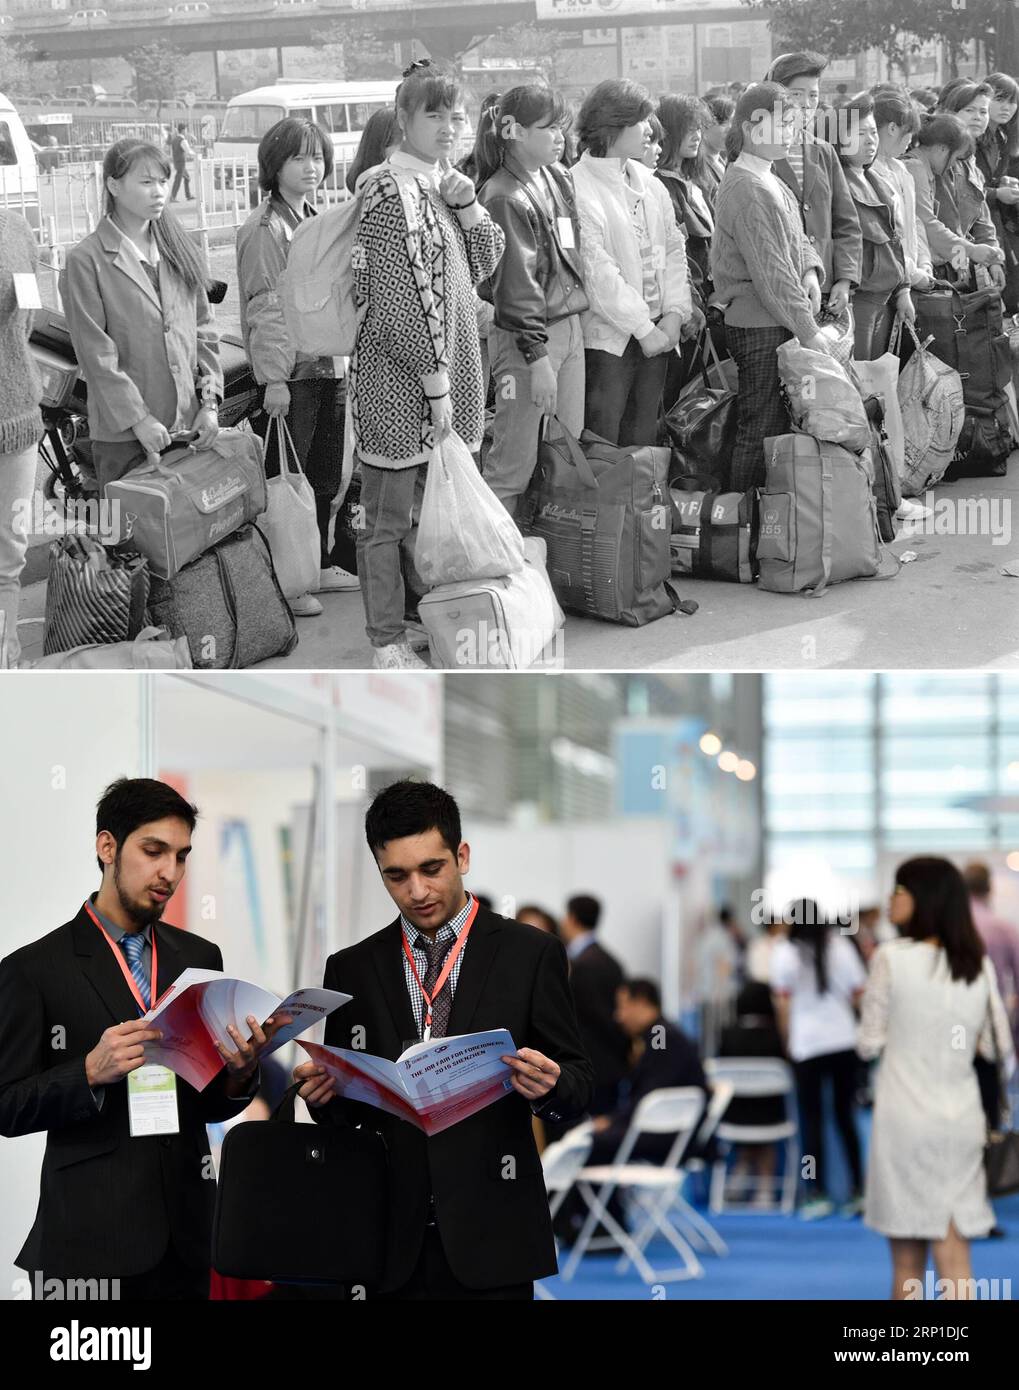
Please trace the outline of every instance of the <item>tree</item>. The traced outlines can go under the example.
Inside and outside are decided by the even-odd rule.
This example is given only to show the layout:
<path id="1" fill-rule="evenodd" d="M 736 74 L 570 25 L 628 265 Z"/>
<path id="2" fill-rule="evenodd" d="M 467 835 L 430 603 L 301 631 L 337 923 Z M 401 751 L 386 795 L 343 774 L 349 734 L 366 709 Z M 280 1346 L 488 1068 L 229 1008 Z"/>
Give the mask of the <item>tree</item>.
<path id="1" fill-rule="evenodd" d="M 156 121 L 160 120 L 162 103 L 175 97 L 182 82 L 182 70 L 187 56 L 163 41 L 158 41 L 134 50 L 126 56 L 135 71 L 137 99 L 155 98 L 157 102 Z"/>
<path id="2" fill-rule="evenodd" d="M 313 44 L 322 50 L 322 54 L 338 79 L 353 81 L 383 80 L 398 77 L 401 69 L 395 55 L 393 42 L 380 39 L 360 20 L 342 20 L 312 34 Z"/>
<path id="3" fill-rule="evenodd" d="M 34 86 L 31 66 L 24 54 L 17 44 L 0 40 L 0 91 L 10 97 L 25 97 L 31 95 Z"/>
<path id="4" fill-rule="evenodd" d="M 512 25 L 499 28 L 483 43 L 486 57 L 509 57 L 537 70 L 549 85 L 556 85 L 556 65 L 565 37 L 562 31 L 545 27 L 525 20 Z"/>

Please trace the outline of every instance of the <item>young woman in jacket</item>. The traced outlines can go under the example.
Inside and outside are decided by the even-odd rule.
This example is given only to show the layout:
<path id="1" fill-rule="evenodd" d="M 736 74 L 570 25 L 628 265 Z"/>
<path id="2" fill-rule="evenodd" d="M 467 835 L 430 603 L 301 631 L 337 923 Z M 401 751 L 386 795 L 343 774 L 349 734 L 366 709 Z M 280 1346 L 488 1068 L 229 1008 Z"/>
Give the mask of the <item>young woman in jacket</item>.
<path id="1" fill-rule="evenodd" d="M 643 445 L 656 443 L 659 412 L 669 361 L 680 340 L 697 331 L 689 282 L 685 244 L 665 188 L 641 161 L 650 136 L 646 120 L 654 107 L 643 87 L 628 81 L 607 80 L 597 85 L 584 101 L 577 121 L 581 157 L 572 169 L 580 223 L 585 286 L 591 306 L 583 319 L 586 354 L 586 421 L 588 429 L 615 444 Z"/>
<path id="2" fill-rule="evenodd" d="M 332 563 L 328 538 L 331 504 L 341 484 L 346 389 L 342 375 L 337 376 L 334 358 L 312 358 L 291 347 L 277 287 L 294 233 L 304 220 L 317 214 L 314 202 L 317 189 L 333 169 L 333 146 L 327 133 L 309 120 L 291 117 L 278 121 L 261 139 L 258 149 L 259 184 L 265 198 L 239 230 L 236 247 L 242 335 L 256 381 L 264 388 L 262 414 L 255 426 L 266 441 L 266 473 L 270 478 L 279 475 L 281 431 L 275 423 L 284 421 L 315 497 L 320 553 L 319 592 L 358 589 L 358 578 Z M 312 592 L 288 600 L 298 617 L 321 614 L 322 605 Z"/>
<path id="3" fill-rule="evenodd" d="M 111 146 L 103 160 L 104 215 L 96 229 L 69 252 L 59 283 L 69 332 L 88 391 L 88 417 L 93 459 L 101 491 L 169 446 L 174 434 L 193 433 L 196 448 L 208 447 L 218 435 L 218 407 L 223 390 L 218 334 L 207 295 L 208 271 L 201 253 L 166 206 L 172 171 L 164 152 L 146 141 L 128 137 Z"/>
<path id="4" fill-rule="evenodd" d="M 485 479 L 513 516 L 535 468 L 541 418 L 555 415 L 575 437 L 584 428 L 585 368 L 581 313 L 587 309 L 573 184 L 569 173 L 558 165 L 570 112 L 561 95 L 543 85 L 514 87 L 484 114 L 475 149 L 480 201 L 505 234 L 505 250 L 490 281 L 481 287 L 482 296 L 494 305 L 494 321 L 489 333 L 490 368 L 495 382 L 493 441 L 484 466 Z"/>
<path id="5" fill-rule="evenodd" d="M 358 533 L 358 569 L 375 666 L 392 670 L 424 666 L 408 643 L 406 594 L 400 554 L 407 556 L 410 587 L 423 589 L 411 566 L 415 524 L 423 494 L 426 466 L 435 448 L 454 430 L 473 453 L 480 449 L 484 428 L 484 397 L 474 286 L 492 276 L 503 252 L 504 233 L 478 202 L 473 182 L 452 166 L 457 130 L 453 114 L 462 107 L 456 83 L 424 62 L 411 67 L 397 92 L 396 108 L 402 134 L 401 147 L 364 182 L 359 226 L 352 254 L 355 297 L 363 312 L 350 365 L 349 396 L 355 453 L 362 467 L 363 528 Z"/>
<path id="6" fill-rule="evenodd" d="M 896 220 L 894 190 L 884 183 L 873 167 L 880 146 L 872 96 L 865 93 L 840 106 L 836 145 L 861 227 L 862 247 L 860 282 L 852 297 L 855 335 L 854 359 L 871 362 L 887 351 L 896 322 L 915 323 L 915 309 L 912 301 L 901 232 Z"/>
<path id="7" fill-rule="evenodd" d="M 934 285 L 933 269 L 925 231 L 917 216 L 915 185 L 902 160 L 920 129 L 920 119 L 914 104 L 904 92 L 882 88 L 872 90 L 878 146 L 872 169 L 892 192 L 895 221 L 903 244 L 907 278 L 912 290 L 923 292 L 931 290 Z"/>
<path id="8" fill-rule="evenodd" d="M 994 248 L 997 253 L 996 259 L 990 263 L 989 272 L 993 284 L 1003 290 L 1005 282 L 1004 264 L 1005 258 L 987 202 L 984 180 L 977 163 L 976 147 L 988 128 L 992 89 L 986 84 L 956 78 L 943 87 L 939 99 L 938 112 L 957 115 L 973 142 L 972 148 L 954 161 L 942 179 L 939 191 L 946 206 L 944 219 L 964 236 Z M 976 285 L 979 279 L 973 273 L 972 284 Z"/>
<path id="9" fill-rule="evenodd" d="M 1019 85 L 1009 74 L 993 73 L 985 80 L 992 93 L 987 130 L 978 140 L 976 154 L 977 166 L 984 179 L 986 199 L 1000 244 L 1005 254 L 1005 285 L 1002 298 L 1006 312 L 1012 314 L 1019 312 L 1019 185 L 1015 175 L 1019 162 Z"/>
<path id="10" fill-rule="evenodd" d="M 828 342 L 819 332 L 815 317 L 821 309 L 821 257 L 806 236 L 794 196 L 772 166 L 784 156 L 798 122 L 797 109 L 782 86 L 764 82 L 748 89 L 738 100 L 728 143 L 729 162 L 718 194 L 711 262 L 716 302 L 724 311 L 727 345 L 739 372 L 738 423 L 728 485 L 742 492 L 764 483 L 764 439 L 789 432 L 791 422 L 781 394 L 777 363 L 777 347 L 794 336 L 805 346 L 826 352 Z"/>

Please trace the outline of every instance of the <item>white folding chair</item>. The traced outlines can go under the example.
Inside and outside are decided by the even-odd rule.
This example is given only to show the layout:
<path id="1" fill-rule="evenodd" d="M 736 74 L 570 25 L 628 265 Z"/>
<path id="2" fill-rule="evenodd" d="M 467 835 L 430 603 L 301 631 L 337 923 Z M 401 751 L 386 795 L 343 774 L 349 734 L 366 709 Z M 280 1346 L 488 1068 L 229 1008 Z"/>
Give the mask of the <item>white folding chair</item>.
<path id="1" fill-rule="evenodd" d="M 795 1086 L 793 1071 L 788 1063 L 778 1058 L 726 1057 L 707 1060 L 704 1065 L 709 1080 L 714 1087 L 724 1081 L 732 1082 L 734 1099 L 781 1096 L 784 1101 L 785 1119 L 770 1125 L 737 1124 L 721 1118 L 716 1131 L 717 1139 L 726 1145 L 785 1144 L 785 1170 L 781 1180 L 752 1178 L 748 1176 L 744 1190 L 748 1194 L 743 1201 L 727 1199 L 727 1172 L 725 1155 L 717 1159 L 712 1168 L 709 1204 L 712 1213 L 719 1214 L 727 1209 L 767 1214 L 779 1210 L 787 1214 L 794 1210 L 798 1176 L 798 1125 L 794 1106 Z M 762 1206 L 752 1202 L 754 1194 L 771 1188 L 772 1204 Z"/>
<path id="2" fill-rule="evenodd" d="M 546 1188 L 550 1201 L 550 1216 L 554 1219 L 567 1195 L 576 1182 L 589 1157 L 593 1143 L 593 1127 L 588 1120 L 567 1133 L 563 1138 L 548 1145 L 542 1154 L 541 1159 Z M 539 1282 L 535 1289 L 539 1300 L 556 1301 L 554 1295 Z"/>
<path id="3" fill-rule="evenodd" d="M 728 1246 L 712 1225 L 688 1202 L 681 1189 L 673 1194 L 666 1194 L 662 1199 L 666 1215 L 678 1226 L 694 1247 L 700 1250 L 710 1250 L 721 1257 L 729 1254 Z M 710 1142 L 733 1095 L 733 1084 L 727 1080 L 720 1080 L 714 1084 L 707 1110 L 691 1145 L 694 1150 L 701 1150 Z M 634 1240 L 639 1249 L 643 1249 L 653 1232 L 653 1224 L 649 1218 Z M 683 1165 L 685 1172 L 690 1173 L 704 1168 L 704 1160 L 692 1156 Z M 631 1260 L 624 1254 L 617 1267 L 617 1272 L 625 1271 Z"/>
<path id="4" fill-rule="evenodd" d="M 562 1275 L 565 1282 L 572 1279 L 584 1254 L 616 1242 L 647 1284 L 702 1277 L 705 1271 L 689 1242 L 666 1217 L 665 1210 L 680 1190 L 687 1174 L 679 1161 L 698 1125 L 704 1108 L 705 1094 L 699 1087 L 663 1088 L 644 1097 L 637 1106 L 631 1124 L 611 1164 L 582 1169 L 576 1184 L 588 1207 L 588 1214 Z M 608 1211 L 608 1204 L 617 1189 L 628 1193 L 647 1215 L 640 1229 L 641 1246 Z M 642 1134 L 676 1134 L 665 1162 L 661 1166 L 628 1161 Z M 663 1235 L 683 1259 L 682 1269 L 655 1270 L 642 1251 L 656 1231 Z M 610 1233 L 610 1237 L 594 1238 L 594 1229 L 600 1221 Z"/>

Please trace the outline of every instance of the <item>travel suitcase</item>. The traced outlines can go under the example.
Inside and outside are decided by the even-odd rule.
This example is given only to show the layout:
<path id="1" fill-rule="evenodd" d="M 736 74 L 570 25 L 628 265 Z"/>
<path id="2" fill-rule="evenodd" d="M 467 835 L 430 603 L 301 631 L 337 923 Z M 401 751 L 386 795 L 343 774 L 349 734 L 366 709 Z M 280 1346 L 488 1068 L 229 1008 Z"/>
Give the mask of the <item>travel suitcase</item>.
<path id="1" fill-rule="evenodd" d="M 185 443 L 168 449 L 158 460 L 135 469 L 106 486 L 106 499 L 121 509 L 121 536 L 147 558 L 151 574 L 164 580 L 173 578 L 185 565 L 265 511 L 268 500 L 261 442 L 250 430 L 222 429 L 213 445 L 199 450 Z"/>
<path id="2" fill-rule="evenodd" d="M 674 490 L 673 495 L 673 533 L 671 539 L 672 573 L 750 584 L 754 580 L 757 521 L 757 493 Z"/>
<path id="3" fill-rule="evenodd" d="M 565 621 L 545 571 L 545 544 L 540 538 L 528 537 L 524 541 L 525 563 L 523 569 L 503 578 L 475 580 L 437 586 L 419 600 L 419 617 L 429 636 L 435 664 L 446 668 L 499 669 L 523 669 L 537 662 Z"/>

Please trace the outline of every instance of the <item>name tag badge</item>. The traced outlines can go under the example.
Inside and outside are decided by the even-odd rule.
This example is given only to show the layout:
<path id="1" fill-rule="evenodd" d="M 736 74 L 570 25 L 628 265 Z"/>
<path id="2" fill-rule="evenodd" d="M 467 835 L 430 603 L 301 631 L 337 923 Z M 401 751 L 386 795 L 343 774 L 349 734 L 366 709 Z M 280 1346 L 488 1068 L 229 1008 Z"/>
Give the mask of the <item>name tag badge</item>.
<path id="1" fill-rule="evenodd" d="M 176 1075 L 167 1068 L 157 1065 L 145 1065 L 128 1074 L 129 1133 L 133 1137 L 179 1133 L 176 1082 Z"/>
<path id="2" fill-rule="evenodd" d="M 575 240 L 573 220 L 568 217 L 559 217 L 557 220 L 560 243 L 564 249 L 575 249 Z"/>
<path id="3" fill-rule="evenodd" d="M 42 304 L 39 287 L 35 274 L 31 272 L 13 273 L 13 283 L 18 307 L 23 310 L 42 309 Z"/>

